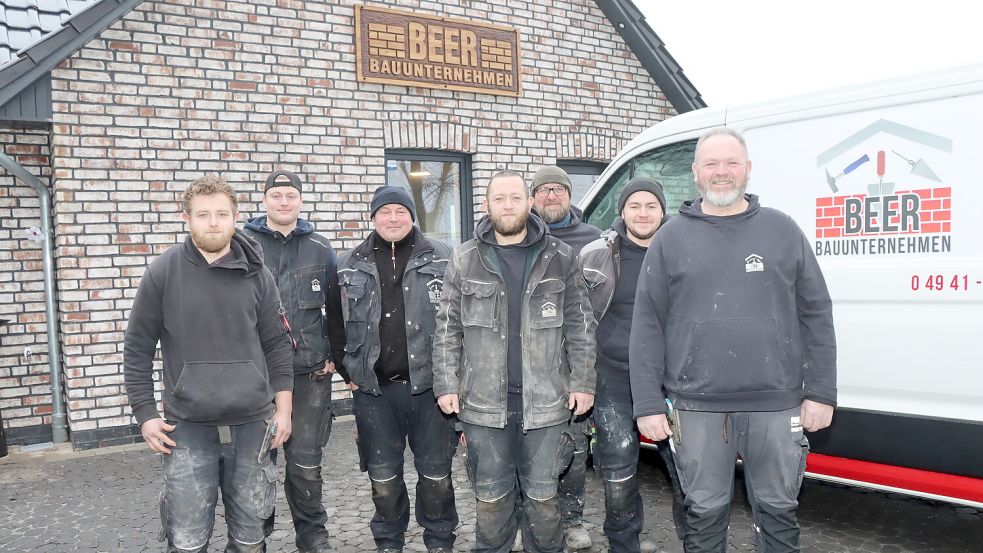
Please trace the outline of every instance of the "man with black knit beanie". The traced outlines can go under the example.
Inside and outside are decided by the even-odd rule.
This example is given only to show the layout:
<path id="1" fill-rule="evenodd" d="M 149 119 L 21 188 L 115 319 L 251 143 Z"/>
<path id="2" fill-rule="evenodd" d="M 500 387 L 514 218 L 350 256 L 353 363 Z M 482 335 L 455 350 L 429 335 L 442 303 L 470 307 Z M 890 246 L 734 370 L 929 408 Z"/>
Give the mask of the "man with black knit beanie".
<path id="1" fill-rule="evenodd" d="M 374 192 L 370 214 L 374 230 L 364 242 L 339 257 L 338 274 L 345 317 L 346 340 L 344 366 L 351 380 L 362 470 L 368 472 L 376 510 L 370 525 L 379 553 L 402 552 L 411 509 L 403 474 L 404 447 L 408 438 L 418 476 L 415 511 L 428 553 L 451 553 L 458 521 L 450 470 L 457 445 L 453 418 L 442 414 L 432 392 L 431 350 L 436 311 L 442 292 L 442 279 L 452 250 L 447 244 L 429 239 L 413 224 L 416 220 L 415 205 L 407 190 L 394 186 L 382 186 Z"/>

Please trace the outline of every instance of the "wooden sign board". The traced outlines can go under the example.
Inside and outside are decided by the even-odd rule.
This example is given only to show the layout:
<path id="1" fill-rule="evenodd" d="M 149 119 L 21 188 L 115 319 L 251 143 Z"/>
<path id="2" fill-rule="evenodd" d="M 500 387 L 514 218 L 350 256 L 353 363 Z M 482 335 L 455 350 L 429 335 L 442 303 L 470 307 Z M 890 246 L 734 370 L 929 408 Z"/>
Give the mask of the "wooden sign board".
<path id="1" fill-rule="evenodd" d="M 514 96 L 521 95 L 521 65 L 519 32 L 514 28 L 369 6 L 355 5 L 357 79 L 361 81 Z"/>

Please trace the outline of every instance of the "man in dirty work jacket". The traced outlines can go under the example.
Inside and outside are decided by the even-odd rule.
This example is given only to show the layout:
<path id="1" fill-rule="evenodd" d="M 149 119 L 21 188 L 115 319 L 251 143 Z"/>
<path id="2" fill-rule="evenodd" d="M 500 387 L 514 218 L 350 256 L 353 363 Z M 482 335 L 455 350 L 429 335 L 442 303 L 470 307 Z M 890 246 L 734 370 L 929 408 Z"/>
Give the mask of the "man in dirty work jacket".
<path id="1" fill-rule="evenodd" d="M 447 270 L 434 340 L 433 391 L 444 413 L 457 413 L 463 424 L 468 452 L 468 472 L 477 497 L 475 552 L 508 552 L 517 532 L 516 494 L 521 489 L 525 516 L 521 518 L 525 551 L 532 553 L 561 552 L 564 546 L 557 500 L 558 474 L 569 465 L 574 450 L 569 421 L 591 409 L 595 384 L 593 319 L 585 283 L 571 248 L 547 233 L 542 219 L 530 212 L 532 200 L 520 174 L 505 170 L 491 177 L 484 205 L 488 215 L 477 224 L 476 238 L 457 247 Z"/>
<path id="2" fill-rule="evenodd" d="M 209 176 L 193 182 L 184 194 L 184 214 L 191 235 L 153 262 L 142 278 L 131 312 L 125 336 L 124 375 L 129 402 L 147 446 L 163 455 L 164 491 L 161 497 L 162 525 L 168 551 L 206 551 L 212 531 L 218 488 L 222 490 L 228 529 L 228 552 L 265 552 L 265 538 L 272 529 L 263 527 L 275 504 L 276 472 L 268 451 L 289 437 L 291 416 L 292 348 L 278 318 L 279 296 L 270 272 L 264 266 L 258 245 L 235 228 L 237 205 L 235 193 L 222 178 Z M 161 344 L 164 418 L 160 416 L 154 399 L 153 360 L 158 340 Z M 263 443 L 271 419 L 278 428 L 270 443 Z"/>
<path id="3" fill-rule="evenodd" d="M 803 233 L 788 215 L 759 205 L 757 196 L 744 193 L 752 169 L 743 138 L 734 130 L 722 128 L 709 131 L 697 143 L 693 170 L 702 198 L 684 203 L 680 214 L 659 231 L 647 252 L 639 280 L 630 343 L 630 376 L 635 415 L 640 432 L 657 441 L 671 435 L 686 508 L 685 550 L 689 552 L 725 552 L 735 461 L 741 455 L 758 535 L 758 552 L 799 551 L 798 496 L 809 444 L 802 431 L 818 431 L 830 424 L 836 400 L 836 352 L 830 299 L 820 268 Z"/>

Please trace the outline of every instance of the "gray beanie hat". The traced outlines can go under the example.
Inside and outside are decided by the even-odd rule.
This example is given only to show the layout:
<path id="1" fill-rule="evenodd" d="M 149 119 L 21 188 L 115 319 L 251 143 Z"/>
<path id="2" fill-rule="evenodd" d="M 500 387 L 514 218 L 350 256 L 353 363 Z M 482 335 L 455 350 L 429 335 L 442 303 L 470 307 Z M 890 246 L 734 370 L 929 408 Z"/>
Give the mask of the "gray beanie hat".
<path id="1" fill-rule="evenodd" d="M 534 193 L 536 189 L 545 184 L 554 183 L 563 185 L 568 190 L 568 194 L 572 189 L 572 185 L 568 175 L 564 170 L 557 166 L 553 165 L 541 167 L 535 174 L 530 185 L 530 193 Z"/>
<path id="2" fill-rule="evenodd" d="M 374 217 L 377 211 L 386 205 L 393 204 L 403 205 L 410 212 L 412 220 L 416 221 L 415 205 L 411 196 L 407 190 L 398 186 L 383 185 L 375 190 L 371 205 L 370 218 Z"/>
<path id="3" fill-rule="evenodd" d="M 619 197 L 618 208 L 618 215 L 620 216 L 630 196 L 635 193 L 641 191 L 646 191 L 655 195 L 659 201 L 664 215 L 668 215 L 666 212 L 666 202 L 663 189 L 661 184 L 653 179 L 645 177 L 637 177 L 632 179 L 624 186 Z"/>

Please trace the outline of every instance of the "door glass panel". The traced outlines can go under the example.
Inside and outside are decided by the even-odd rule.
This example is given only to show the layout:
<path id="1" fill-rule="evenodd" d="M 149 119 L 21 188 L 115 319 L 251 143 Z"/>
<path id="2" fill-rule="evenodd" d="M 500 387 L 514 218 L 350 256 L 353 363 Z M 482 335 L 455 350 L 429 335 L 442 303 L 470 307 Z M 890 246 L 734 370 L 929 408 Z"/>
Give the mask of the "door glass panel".
<path id="1" fill-rule="evenodd" d="M 462 242 L 461 182 L 462 163 L 453 161 L 434 161 L 389 159 L 387 163 L 387 184 L 404 188 L 410 191 L 416 207 L 418 225 L 428 237 L 437 239 L 454 246 Z"/>

